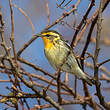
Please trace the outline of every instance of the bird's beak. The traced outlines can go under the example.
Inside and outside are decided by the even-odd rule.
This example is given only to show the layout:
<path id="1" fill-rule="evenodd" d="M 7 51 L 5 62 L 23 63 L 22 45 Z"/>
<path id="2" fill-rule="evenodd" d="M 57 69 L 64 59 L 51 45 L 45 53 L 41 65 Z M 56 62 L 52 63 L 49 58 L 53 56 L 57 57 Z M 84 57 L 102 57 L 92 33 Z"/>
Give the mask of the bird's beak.
<path id="1" fill-rule="evenodd" d="M 43 37 L 45 36 L 41 34 L 37 34 L 37 37 Z"/>
<path id="2" fill-rule="evenodd" d="M 41 34 L 38 34 L 35 36 L 40 37 L 41 37 Z"/>

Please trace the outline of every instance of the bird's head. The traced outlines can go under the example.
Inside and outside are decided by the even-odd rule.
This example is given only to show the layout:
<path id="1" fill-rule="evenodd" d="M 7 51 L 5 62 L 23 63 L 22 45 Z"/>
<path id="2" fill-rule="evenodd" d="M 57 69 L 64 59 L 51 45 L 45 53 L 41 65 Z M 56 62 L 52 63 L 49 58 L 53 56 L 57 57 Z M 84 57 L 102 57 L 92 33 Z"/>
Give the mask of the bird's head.
<path id="1" fill-rule="evenodd" d="M 42 32 L 40 32 L 42 33 L 38 36 L 42 38 L 45 46 L 45 48 L 49 48 L 53 46 L 54 42 L 55 42 L 60 39 L 61 39 L 61 34 L 60 34 L 57 32 L 53 30 L 47 30 Z"/>

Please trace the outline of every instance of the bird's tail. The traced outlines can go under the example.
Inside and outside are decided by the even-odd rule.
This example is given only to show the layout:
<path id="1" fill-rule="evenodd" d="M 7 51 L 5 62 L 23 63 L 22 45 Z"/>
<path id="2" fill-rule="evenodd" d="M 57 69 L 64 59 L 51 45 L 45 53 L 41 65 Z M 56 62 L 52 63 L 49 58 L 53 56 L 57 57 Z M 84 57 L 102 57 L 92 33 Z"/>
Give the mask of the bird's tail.
<path id="1" fill-rule="evenodd" d="M 78 67 L 78 72 L 77 70 L 79 78 L 80 78 L 84 80 L 91 86 L 93 85 L 95 81 L 92 77 L 85 73 L 79 68 Z"/>

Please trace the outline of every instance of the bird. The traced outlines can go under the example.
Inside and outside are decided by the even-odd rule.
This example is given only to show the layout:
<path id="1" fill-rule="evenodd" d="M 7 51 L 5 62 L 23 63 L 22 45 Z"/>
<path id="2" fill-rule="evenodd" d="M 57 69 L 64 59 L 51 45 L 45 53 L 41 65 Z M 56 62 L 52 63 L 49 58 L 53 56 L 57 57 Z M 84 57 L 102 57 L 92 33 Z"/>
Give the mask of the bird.
<path id="1" fill-rule="evenodd" d="M 61 34 L 54 30 L 46 30 L 42 32 L 38 35 L 38 36 L 42 38 L 44 43 L 44 53 L 51 66 L 56 70 L 60 69 L 62 72 L 66 72 L 70 73 L 74 75 L 80 79 L 85 80 L 91 87 L 93 84 L 93 78 L 87 74 L 84 73 L 82 69 L 81 69 L 79 65 L 72 49 L 68 42 L 65 40 L 64 39 Z"/>

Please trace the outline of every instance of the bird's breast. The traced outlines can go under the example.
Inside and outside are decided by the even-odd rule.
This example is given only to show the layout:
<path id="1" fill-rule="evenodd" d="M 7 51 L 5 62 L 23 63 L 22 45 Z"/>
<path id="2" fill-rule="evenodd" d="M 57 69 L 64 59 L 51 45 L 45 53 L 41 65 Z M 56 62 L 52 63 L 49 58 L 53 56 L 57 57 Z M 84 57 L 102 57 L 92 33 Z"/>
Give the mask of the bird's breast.
<path id="1" fill-rule="evenodd" d="M 45 49 L 45 55 L 50 63 L 54 68 L 55 69 L 57 70 L 62 64 L 63 63 L 67 53 L 67 49 L 66 51 L 61 45 L 56 45 L 58 44 L 55 45 L 51 48 L 50 49 L 46 48 Z"/>
<path id="2" fill-rule="evenodd" d="M 58 70 L 57 69 L 60 63 L 59 60 L 60 56 L 59 58 L 59 53 L 58 48 L 57 48 L 54 46 L 50 47 L 52 48 L 46 48 L 44 49 L 45 55 L 48 60 L 50 63 L 54 68 L 54 69 Z"/>

